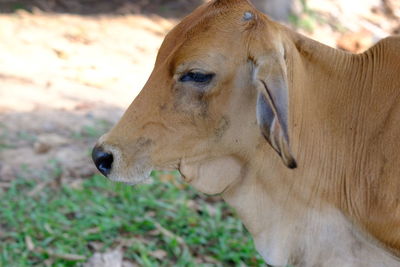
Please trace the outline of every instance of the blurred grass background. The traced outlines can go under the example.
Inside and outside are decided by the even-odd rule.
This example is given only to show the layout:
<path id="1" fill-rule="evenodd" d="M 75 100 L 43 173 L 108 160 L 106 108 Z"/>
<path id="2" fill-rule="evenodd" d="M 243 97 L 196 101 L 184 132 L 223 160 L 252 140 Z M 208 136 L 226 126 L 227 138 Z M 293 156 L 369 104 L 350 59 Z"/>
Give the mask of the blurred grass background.
<path id="1" fill-rule="evenodd" d="M 98 175 L 90 159 L 90 151 L 99 136 L 109 130 L 143 86 L 154 64 L 155 56 L 165 34 L 183 17 L 204 1 L 200 0 L 28 0 L 1 0 L 0 5 L 0 204 L 0 267 L 33 266 L 83 266 L 87 267 L 116 266 L 265 266 L 253 245 L 251 238 L 230 208 L 217 196 L 207 196 L 196 192 L 181 181 L 177 173 L 153 172 L 151 183 L 134 187 L 113 183 Z M 353 52 L 362 52 L 384 36 L 400 33 L 400 2 L 396 0 L 279 0 L 276 7 L 273 0 L 253 0 L 257 6 L 295 30 L 331 46 Z M 286 8 L 279 16 L 275 8 Z"/>
<path id="2" fill-rule="evenodd" d="M 13 181 L 8 191 L 0 195 L 2 206 L 0 210 L 0 219 L 2 226 L 0 249 L 0 262 L 2 266 L 80 266 L 96 251 L 102 252 L 115 249 L 124 250 L 124 259 L 135 263 L 127 266 L 262 266 L 262 261 L 255 251 L 252 241 L 239 221 L 233 215 L 231 210 L 217 198 L 199 194 L 179 180 L 178 174 L 154 172 L 152 176 L 154 180 L 151 184 L 133 187 L 109 182 L 101 176 L 96 175 L 86 180 L 57 186 L 50 180 L 30 181 L 20 177 Z"/>

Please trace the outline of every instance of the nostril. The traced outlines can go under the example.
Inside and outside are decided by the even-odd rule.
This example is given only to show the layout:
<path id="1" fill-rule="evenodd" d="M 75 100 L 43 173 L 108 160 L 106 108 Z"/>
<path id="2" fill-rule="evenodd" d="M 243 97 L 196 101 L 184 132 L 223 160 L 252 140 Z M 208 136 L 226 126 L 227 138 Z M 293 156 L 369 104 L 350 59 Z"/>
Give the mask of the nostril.
<path id="1" fill-rule="evenodd" d="M 113 160 L 113 156 L 111 153 L 105 152 L 99 147 L 95 147 L 92 152 L 92 158 L 97 168 L 103 175 L 107 176 L 111 171 Z"/>
<path id="2" fill-rule="evenodd" d="M 113 161 L 113 157 L 112 154 L 106 153 L 102 153 L 101 157 L 99 159 L 98 170 L 99 168 L 100 172 L 106 176 L 111 172 L 112 165 Z"/>

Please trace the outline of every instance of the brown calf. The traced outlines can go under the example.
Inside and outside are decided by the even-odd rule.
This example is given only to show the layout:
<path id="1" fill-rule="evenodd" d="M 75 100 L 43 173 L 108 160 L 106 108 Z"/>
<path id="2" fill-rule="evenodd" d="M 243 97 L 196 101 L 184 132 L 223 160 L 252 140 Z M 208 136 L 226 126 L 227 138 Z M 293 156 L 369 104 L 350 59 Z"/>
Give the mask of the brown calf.
<path id="1" fill-rule="evenodd" d="M 272 21 L 256 10 L 246 0 L 216 0 L 202 6 L 187 17 L 168 34 L 160 49 L 154 69 L 146 85 L 116 126 L 100 139 L 93 152 L 93 158 L 100 171 L 112 180 L 136 184 L 146 179 L 152 169 L 179 169 L 186 181 L 201 191 L 210 194 L 221 194 L 226 201 L 233 206 L 254 238 L 258 250 L 269 265 L 283 266 L 289 263 L 298 266 L 399 266 L 400 236 L 400 37 L 386 38 L 365 53 L 355 55 L 332 49 L 298 34 Z"/>

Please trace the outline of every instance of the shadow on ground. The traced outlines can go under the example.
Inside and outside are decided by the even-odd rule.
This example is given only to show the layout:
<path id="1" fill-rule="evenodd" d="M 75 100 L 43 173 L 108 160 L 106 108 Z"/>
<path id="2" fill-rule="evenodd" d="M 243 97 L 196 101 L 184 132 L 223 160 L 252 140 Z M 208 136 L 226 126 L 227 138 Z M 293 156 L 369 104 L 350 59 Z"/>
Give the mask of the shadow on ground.
<path id="1" fill-rule="evenodd" d="M 0 114 L 0 182 L 7 183 L 17 178 L 40 180 L 47 179 L 77 179 L 90 177 L 97 172 L 91 160 L 91 150 L 98 138 L 112 127 L 123 112 L 121 108 L 101 105 L 89 105 L 79 107 L 74 110 L 66 110 L 44 109 L 27 112 L 11 112 Z"/>
<path id="2" fill-rule="evenodd" d="M 198 6 L 204 2 L 203 0 L 141 0 L 61 0 L 8 0 L 0 2 L 0 13 L 12 13 L 18 10 L 26 10 L 30 12 L 37 10 L 53 13 L 64 13 L 84 15 L 138 14 L 151 15 L 158 15 L 167 18 L 179 18 L 189 13 Z"/>

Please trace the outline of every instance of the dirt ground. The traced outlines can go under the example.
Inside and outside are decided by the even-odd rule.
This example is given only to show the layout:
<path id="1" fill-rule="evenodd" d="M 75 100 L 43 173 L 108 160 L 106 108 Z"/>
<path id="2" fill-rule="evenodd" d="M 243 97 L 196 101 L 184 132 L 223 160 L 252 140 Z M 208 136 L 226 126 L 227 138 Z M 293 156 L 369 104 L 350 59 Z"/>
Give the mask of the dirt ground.
<path id="1" fill-rule="evenodd" d="M 109 14 L 83 15 L 42 12 L 36 8 L 33 13 L 21 10 L 12 13 L 0 15 L 0 181 L 8 181 L 20 176 L 29 179 L 52 176 L 56 170 L 65 178 L 79 178 L 91 176 L 95 171 L 88 156 L 90 149 L 98 136 L 116 122 L 122 113 L 142 87 L 153 66 L 155 56 L 164 35 L 176 23 L 176 19 L 165 19 L 157 15 L 123 15 Z"/>
<path id="2" fill-rule="evenodd" d="M 95 171 L 90 159 L 90 150 L 98 136 L 114 124 L 145 83 L 154 63 L 156 53 L 164 36 L 178 21 L 202 1 L 153 1 L 143 0 L 134 2 L 121 0 L 105 1 L 84 0 L 20 1 L 8 0 L 0 2 L 0 187 L 6 188 L 9 182 L 17 177 L 28 179 L 57 178 L 62 179 L 90 177 Z M 400 3 L 396 0 L 309 0 L 307 6 L 302 6 L 302 11 L 292 22 L 291 27 L 326 44 L 355 52 L 363 51 L 378 40 L 388 35 L 400 32 Z"/>

